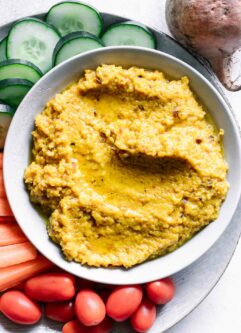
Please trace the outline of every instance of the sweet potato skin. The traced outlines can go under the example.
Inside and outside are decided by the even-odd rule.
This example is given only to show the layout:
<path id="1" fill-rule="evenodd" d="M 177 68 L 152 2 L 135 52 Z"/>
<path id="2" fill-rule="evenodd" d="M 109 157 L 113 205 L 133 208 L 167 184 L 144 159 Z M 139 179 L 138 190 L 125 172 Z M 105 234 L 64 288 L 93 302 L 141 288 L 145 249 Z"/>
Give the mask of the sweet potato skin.
<path id="1" fill-rule="evenodd" d="M 191 48 L 204 57 L 208 59 L 211 65 L 222 83 L 230 90 L 239 90 L 241 87 L 235 85 L 231 82 L 229 70 L 230 60 L 233 54 L 241 45 L 241 0 L 167 0 L 166 5 L 166 17 L 168 26 L 170 31 L 177 40 L 184 45 Z"/>

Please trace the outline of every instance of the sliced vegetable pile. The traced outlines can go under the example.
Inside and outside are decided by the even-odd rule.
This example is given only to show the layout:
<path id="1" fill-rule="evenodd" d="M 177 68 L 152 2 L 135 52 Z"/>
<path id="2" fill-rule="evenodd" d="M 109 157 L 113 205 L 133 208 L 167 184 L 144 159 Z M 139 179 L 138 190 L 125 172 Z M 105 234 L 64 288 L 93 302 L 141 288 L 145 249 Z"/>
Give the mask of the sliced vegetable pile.
<path id="1" fill-rule="evenodd" d="M 28 240 L 20 229 L 15 220 L 7 199 L 4 187 L 2 168 L 2 155 L 0 152 L 0 292 L 7 289 L 14 287 L 35 274 L 37 274 L 48 269 L 54 265 L 48 261 L 48 260 L 41 256 Z"/>
<path id="2" fill-rule="evenodd" d="M 70 58 L 80 53 L 106 46 L 121 45 L 131 45 L 152 48 L 156 48 L 156 41 L 155 37 L 150 30 L 143 25 L 135 22 L 129 21 L 111 25 L 103 32 L 104 23 L 101 14 L 94 8 L 86 4 L 78 2 L 70 2 L 66 1 L 57 4 L 50 8 L 45 18 L 45 21 L 35 18 L 29 17 L 22 19 L 13 24 L 8 34 L 0 43 L 0 100 L 16 109 L 24 97 L 34 84 L 47 72 L 53 67 Z M 3 130 L 0 131 L 0 140 L 4 140 Z M 6 132 L 8 125 L 4 125 L 4 133 Z M 4 148 L 1 143 L 0 149 Z"/>
<path id="3" fill-rule="evenodd" d="M 2 155 L 0 152 L 0 293 L 0 312 L 15 323 L 29 325 L 37 323 L 43 315 L 43 303 L 45 316 L 50 319 L 64 324 L 62 329 L 62 333 L 110 333 L 114 322 L 122 322 L 128 320 L 133 328 L 138 332 L 146 332 L 154 323 L 156 316 L 156 305 L 165 304 L 173 298 L 175 293 L 175 287 L 173 281 L 168 278 L 142 285 L 117 286 L 105 285 L 78 278 L 56 267 L 41 255 L 37 251 L 25 236 L 17 224 L 8 203 L 3 183 L 2 164 Z"/>

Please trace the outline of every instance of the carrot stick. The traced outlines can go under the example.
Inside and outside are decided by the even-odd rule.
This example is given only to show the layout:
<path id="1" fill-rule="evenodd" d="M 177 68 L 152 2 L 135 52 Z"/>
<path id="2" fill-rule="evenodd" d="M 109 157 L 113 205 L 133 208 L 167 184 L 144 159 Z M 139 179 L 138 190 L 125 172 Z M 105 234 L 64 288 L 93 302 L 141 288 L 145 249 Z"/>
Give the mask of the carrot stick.
<path id="1" fill-rule="evenodd" d="M 3 223 L 16 223 L 16 221 L 14 217 L 12 216 L 0 216 L 0 224 Z"/>
<path id="2" fill-rule="evenodd" d="M 0 153 L 0 169 L 2 169 L 3 165 L 3 153 Z"/>
<path id="3" fill-rule="evenodd" d="M 7 198 L 1 198 L 0 196 L 0 216 L 13 216 L 13 214 L 8 202 Z"/>
<path id="4" fill-rule="evenodd" d="M 23 243 L 0 247 L 0 268 L 7 267 L 19 264 L 28 261 L 33 260 L 37 258 L 37 251 L 30 242 L 25 242 Z"/>
<path id="5" fill-rule="evenodd" d="M 0 246 L 4 246 L 21 243 L 28 241 L 27 239 L 17 224 L 13 223 L 3 223 L 1 224 L 0 225 Z"/>
<path id="6" fill-rule="evenodd" d="M 3 176 L 2 170 L 0 168 L 0 198 L 6 198 L 6 194 L 4 185 Z"/>
<path id="7" fill-rule="evenodd" d="M 0 270 L 0 291 L 2 291 L 13 287 L 17 285 L 21 282 L 35 275 L 52 267 L 53 265 L 52 263 L 45 258 L 41 256 L 40 255 L 37 259 L 16 265 L 8 267 L 2 268 Z"/>

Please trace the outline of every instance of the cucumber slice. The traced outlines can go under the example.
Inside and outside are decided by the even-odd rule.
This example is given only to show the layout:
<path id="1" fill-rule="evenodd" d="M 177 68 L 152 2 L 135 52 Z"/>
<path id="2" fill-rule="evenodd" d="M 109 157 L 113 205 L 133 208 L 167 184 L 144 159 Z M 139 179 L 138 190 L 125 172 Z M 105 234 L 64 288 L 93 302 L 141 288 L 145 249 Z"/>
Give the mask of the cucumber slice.
<path id="1" fill-rule="evenodd" d="M 7 60 L 0 62 L 0 80 L 8 79 L 13 78 L 25 79 L 30 81 L 33 83 L 35 83 L 41 78 L 42 74 L 40 70 L 33 64 L 25 60 L 15 59 L 11 59 L 13 60 Z"/>
<path id="2" fill-rule="evenodd" d="M 107 46 L 112 46 L 123 45 L 138 46 L 150 48 L 156 48 L 156 41 L 155 37 L 148 28 L 138 23 L 131 21 L 124 22 L 111 25 L 102 36 L 103 43 Z"/>
<path id="3" fill-rule="evenodd" d="M 6 60 L 7 59 L 6 50 L 7 41 L 7 37 L 6 37 L 0 41 L 0 61 Z"/>
<path id="4" fill-rule="evenodd" d="M 61 38 L 59 42 L 57 44 L 54 51 L 53 57 L 53 61 L 54 65 L 57 65 L 63 61 L 76 55 L 90 50 L 100 48 L 104 46 L 103 42 L 100 39 L 93 35 L 87 32 L 73 32 Z"/>
<path id="5" fill-rule="evenodd" d="M 11 29 L 8 36 L 7 43 L 7 59 L 21 59 L 29 61 L 36 65 L 44 74 L 51 68 L 52 64 L 52 56 L 54 48 L 60 38 L 60 36 L 56 30 L 52 27 L 46 23 L 38 19 L 32 18 L 27 18 L 19 21 L 14 24 Z"/>
<path id="6" fill-rule="evenodd" d="M 103 20 L 101 15 L 96 9 L 91 6 L 78 2 L 70 2 L 68 1 L 59 3 L 51 7 L 45 18 L 46 22 L 55 26 L 61 35 L 64 36 L 72 32 L 81 31 L 86 31 L 95 35 L 98 36 L 101 34 L 103 27 Z"/>
<path id="7" fill-rule="evenodd" d="M 12 107 L 9 106 L 4 104 L 0 104 L 0 149 L 3 149 L 7 133 L 13 116 L 15 111 Z"/>
<path id="8" fill-rule="evenodd" d="M 24 97 L 31 88 L 33 85 L 33 83 L 27 80 L 19 79 L 7 79 L 5 80 L 1 80 L 0 83 L 0 98 L 3 102 L 8 104 L 13 107 L 17 107 L 20 103 Z"/>

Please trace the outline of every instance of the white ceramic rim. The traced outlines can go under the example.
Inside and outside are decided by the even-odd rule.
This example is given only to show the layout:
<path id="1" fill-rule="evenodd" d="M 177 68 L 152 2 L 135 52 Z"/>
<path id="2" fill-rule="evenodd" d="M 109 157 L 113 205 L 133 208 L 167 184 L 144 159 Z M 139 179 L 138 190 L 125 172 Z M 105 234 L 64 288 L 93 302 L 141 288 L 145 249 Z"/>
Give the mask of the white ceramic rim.
<path id="1" fill-rule="evenodd" d="M 9 150 L 14 130 L 23 106 L 41 83 L 54 73 L 60 70 L 61 67 L 77 59 L 95 54 L 112 50 L 137 50 L 140 52 L 148 52 L 156 54 L 169 59 L 177 63 L 192 73 L 208 86 L 216 96 L 217 99 L 223 107 L 223 112 L 227 114 L 232 127 L 233 134 L 238 148 L 237 163 L 237 167 L 241 168 L 241 143 L 238 126 L 232 113 L 228 106 L 220 94 L 200 73 L 190 66 L 182 61 L 172 56 L 157 50 L 153 50 L 137 47 L 107 47 L 107 48 L 90 51 L 72 58 L 57 66 L 47 73 L 30 91 L 26 96 L 19 107 L 14 117 L 8 133 L 5 146 L 4 163 L 4 178 L 8 200 L 18 223 L 25 234 L 39 251 L 50 260 L 63 269 L 71 273 L 90 280 L 102 283 L 115 284 L 132 284 L 143 283 L 165 277 L 173 274 L 183 269 L 192 263 L 205 253 L 217 240 L 222 234 L 230 222 L 235 211 L 240 198 L 241 190 L 241 177 L 237 178 L 235 185 L 237 191 L 233 194 L 232 199 L 227 208 L 222 207 L 218 221 L 224 214 L 226 219 L 224 223 L 219 224 L 219 228 L 213 227 L 218 223 L 213 223 L 200 232 L 188 242 L 176 251 L 160 258 L 150 261 L 144 263 L 128 270 L 120 269 L 110 269 L 85 267 L 73 262 L 69 263 L 60 254 L 52 256 L 45 247 L 47 243 L 42 244 L 38 241 L 38 237 L 30 232 L 28 223 L 25 217 L 21 212 L 18 199 L 19 195 L 21 196 L 22 189 L 18 189 L 13 193 L 12 189 L 14 184 L 14 180 L 15 174 L 12 172 L 8 172 L 13 161 L 11 154 Z M 194 240 L 197 239 L 202 246 L 194 246 Z M 48 246 L 57 246 L 48 240 Z M 165 261 L 165 265 L 158 265 L 161 261 Z M 206 237 L 208 231 L 210 237 Z M 130 274 L 131 271 L 136 273 Z"/>

